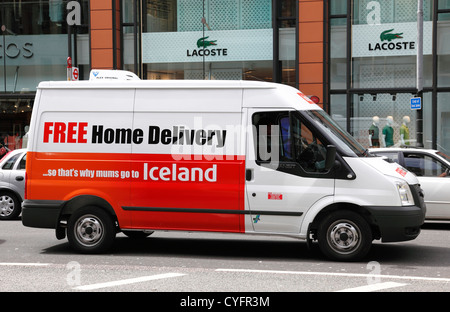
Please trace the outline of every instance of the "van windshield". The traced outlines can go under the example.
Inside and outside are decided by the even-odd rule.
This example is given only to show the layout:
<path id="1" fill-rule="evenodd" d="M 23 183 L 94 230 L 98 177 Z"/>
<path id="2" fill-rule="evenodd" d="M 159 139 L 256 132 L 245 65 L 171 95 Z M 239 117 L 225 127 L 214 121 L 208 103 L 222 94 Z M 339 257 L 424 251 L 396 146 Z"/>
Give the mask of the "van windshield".
<path id="1" fill-rule="evenodd" d="M 325 111 L 321 110 L 312 110 L 308 111 L 302 111 L 302 113 L 308 116 L 315 124 L 319 129 L 326 133 L 331 140 L 336 144 L 338 148 L 340 147 L 346 155 L 351 156 L 355 156 L 362 157 L 369 156 L 367 150 L 358 142 L 346 131 L 341 128 Z"/>

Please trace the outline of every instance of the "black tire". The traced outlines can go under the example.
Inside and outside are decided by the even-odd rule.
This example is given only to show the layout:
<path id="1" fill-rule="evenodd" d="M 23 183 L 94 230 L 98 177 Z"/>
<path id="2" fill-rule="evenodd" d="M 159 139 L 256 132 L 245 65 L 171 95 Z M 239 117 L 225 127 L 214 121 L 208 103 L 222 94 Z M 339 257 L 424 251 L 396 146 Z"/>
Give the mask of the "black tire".
<path id="1" fill-rule="evenodd" d="M 342 211 L 336 211 L 331 213 L 322 219 L 319 225 L 318 232 L 318 240 L 319 246 L 323 254 L 332 260 L 343 261 L 358 261 L 365 257 L 370 250 L 372 245 L 372 231 L 367 221 L 360 215 L 351 211 L 344 210 Z"/>
<path id="2" fill-rule="evenodd" d="M 17 196 L 10 192 L 6 191 L 0 191 L 0 220 L 12 220 L 17 219 L 21 212 L 21 203 Z"/>
<path id="3" fill-rule="evenodd" d="M 82 253 L 102 253 L 110 249 L 114 241 L 116 234 L 113 218 L 108 213 L 102 209 L 97 207 L 83 207 L 74 212 L 69 219 L 67 231 L 67 237 L 72 248 Z"/>

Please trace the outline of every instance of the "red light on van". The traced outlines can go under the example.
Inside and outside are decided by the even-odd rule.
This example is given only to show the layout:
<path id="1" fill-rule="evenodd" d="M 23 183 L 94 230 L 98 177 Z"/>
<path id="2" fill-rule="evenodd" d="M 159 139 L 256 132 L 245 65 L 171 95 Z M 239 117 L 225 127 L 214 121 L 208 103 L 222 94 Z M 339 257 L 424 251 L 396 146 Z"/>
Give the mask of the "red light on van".
<path id="1" fill-rule="evenodd" d="M 318 97 L 314 95 L 308 97 L 316 104 L 318 104 L 320 101 L 319 97 Z"/>
<path id="2" fill-rule="evenodd" d="M 27 174 L 25 171 L 25 177 L 24 192 L 24 199 L 27 199 Z"/>
<path id="3" fill-rule="evenodd" d="M 319 97 L 314 95 L 306 95 L 301 92 L 297 93 L 297 94 L 309 103 L 312 104 L 318 104 L 320 101 Z"/>

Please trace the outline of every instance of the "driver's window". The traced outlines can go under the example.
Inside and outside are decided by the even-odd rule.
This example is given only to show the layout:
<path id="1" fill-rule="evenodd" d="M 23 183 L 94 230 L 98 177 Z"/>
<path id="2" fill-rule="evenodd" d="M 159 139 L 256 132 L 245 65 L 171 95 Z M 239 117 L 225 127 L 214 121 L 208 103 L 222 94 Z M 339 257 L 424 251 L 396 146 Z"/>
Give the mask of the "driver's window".
<path id="1" fill-rule="evenodd" d="M 289 112 L 281 112 L 265 112 L 255 113 L 252 117 L 255 132 L 257 163 L 261 165 L 266 165 L 270 164 L 272 168 L 284 171 L 292 171 L 298 164 L 306 173 L 319 173 L 325 171 L 326 147 L 310 128 L 306 126 L 298 116 Z"/>
<path id="2" fill-rule="evenodd" d="M 291 119 L 293 130 L 293 137 L 295 153 L 295 161 L 307 172 L 321 172 L 325 170 L 326 148 L 320 139 L 315 135 L 313 131 L 302 122 L 295 114 Z"/>

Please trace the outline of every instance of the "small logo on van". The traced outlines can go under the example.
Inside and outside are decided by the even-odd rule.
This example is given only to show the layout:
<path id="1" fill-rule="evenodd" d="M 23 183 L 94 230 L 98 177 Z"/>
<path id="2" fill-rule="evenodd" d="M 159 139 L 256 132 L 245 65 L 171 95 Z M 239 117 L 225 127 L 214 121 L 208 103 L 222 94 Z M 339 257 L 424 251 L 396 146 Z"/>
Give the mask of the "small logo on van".
<path id="1" fill-rule="evenodd" d="M 407 173 L 407 171 L 405 170 L 403 170 L 403 168 L 398 167 L 395 171 L 401 175 L 401 176 L 405 177 Z"/>
<path id="2" fill-rule="evenodd" d="M 268 199 L 271 200 L 282 200 L 283 198 L 283 194 L 280 193 L 276 193 L 268 192 Z"/>

